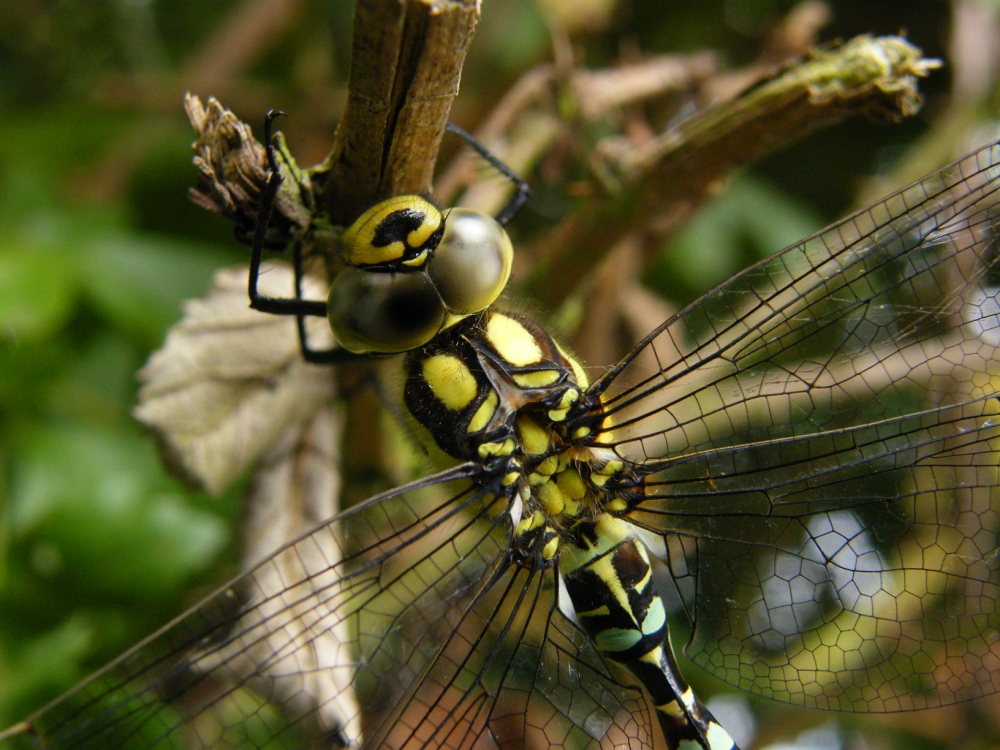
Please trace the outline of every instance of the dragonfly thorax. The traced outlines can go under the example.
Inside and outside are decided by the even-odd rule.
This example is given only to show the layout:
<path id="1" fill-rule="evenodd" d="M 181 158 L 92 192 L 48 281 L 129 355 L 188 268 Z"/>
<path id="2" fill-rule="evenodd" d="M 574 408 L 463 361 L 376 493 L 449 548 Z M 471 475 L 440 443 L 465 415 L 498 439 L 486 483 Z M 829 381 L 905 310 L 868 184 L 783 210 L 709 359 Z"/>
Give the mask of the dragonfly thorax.
<path id="1" fill-rule="evenodd" d="M 492 466 L 483 477 L 500 477 L 503 489 L 516 504 L 515 531 L 527 556 L 529 550 L 541 551 L 544 560 L 554 559 L 560 537 L 571 535 L 576 524 L 597 517 L 611 496 L 602 489 L 608 479 L 623 467 L 617 456 L 575 429 L 575 420 L 567 419 L 588 385 L 580 365 L 537 323 L 513 313 L 493 309 L 468 318 L 436 338 L 433 343 L 408 354 L 405 360 L 404 402 L 425 443 L 430 442 L 451 457 Z"/>
<path id="2" fill-rule="evenodd" d="M 405 371 L 404 401 L 408 412 L 436 445 L 448 455 L 461 460 L 478 461 L 497 455 L 535 456 L 539 462 L 562 451 L 569 439 L 564 433 L 566 416 L 586 385 L 582 371 L 541 327 L 520 315 L 491 309 L 462 321 L 425 346 L 407 354 L 404 365 Z"/>

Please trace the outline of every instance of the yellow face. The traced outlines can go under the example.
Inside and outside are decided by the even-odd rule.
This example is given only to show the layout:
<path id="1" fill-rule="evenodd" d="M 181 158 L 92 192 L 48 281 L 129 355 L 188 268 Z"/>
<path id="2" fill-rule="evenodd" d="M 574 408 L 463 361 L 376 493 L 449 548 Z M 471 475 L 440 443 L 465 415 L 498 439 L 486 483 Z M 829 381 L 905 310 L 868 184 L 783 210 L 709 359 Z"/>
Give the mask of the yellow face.
<path id="1" fill-rule="evenodd" d="M 361 268 L 385 265 L 399 265 L 405 267 L 418 268 L 424 265 L 440 241 L 444 223 L 441 212 L 429 201 L 417 195 L 407 195 L 388 199 L 373 206 L 360 216 L 341 236 L 341 251 L 344 261 L 349 265 Z"/>

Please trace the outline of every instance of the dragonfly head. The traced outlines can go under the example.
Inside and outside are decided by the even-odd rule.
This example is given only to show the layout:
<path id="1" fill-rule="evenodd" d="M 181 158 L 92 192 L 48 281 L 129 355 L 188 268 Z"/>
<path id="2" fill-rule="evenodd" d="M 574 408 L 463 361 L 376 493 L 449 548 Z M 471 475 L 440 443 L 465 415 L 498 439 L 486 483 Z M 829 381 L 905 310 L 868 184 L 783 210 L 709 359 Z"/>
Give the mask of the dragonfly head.
<path id="1" fill-rule="evenodd" d="M 368 210 L 342 235 L 342 254 L 349 266 L 334 279 L 328 298 L 328 318 L 333 332 L 344 348 L 353 352 L 398 353 L 418 348 L 464 317 L 485 310 L 500 296 L 509 278 L 513 257 L 513 246 L 505 230 L 493 217 L 467 209 L 455 208 L 444 214 L 421 196 L 410 195 L 385 200 Z"/>

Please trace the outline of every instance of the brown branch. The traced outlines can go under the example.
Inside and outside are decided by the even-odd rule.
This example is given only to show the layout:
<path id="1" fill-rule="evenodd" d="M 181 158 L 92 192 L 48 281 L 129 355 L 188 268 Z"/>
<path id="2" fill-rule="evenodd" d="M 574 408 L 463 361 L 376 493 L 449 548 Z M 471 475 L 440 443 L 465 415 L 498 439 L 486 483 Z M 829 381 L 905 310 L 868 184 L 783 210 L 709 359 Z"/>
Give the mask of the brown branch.
<path id="1" fill-rule="evenodd" d="M 479 7 L 477 0 L 358 0 L 355 18 L 352 66 L 346 110 L 336 134 L 330 156 L 317 167 L 300 169 L 280 136 L 275 139 L 283 178 L 272 212 L 266 242 L 273 248 L 301 241 L 318 262 L 334 256 L 336 233 L 326 229 L 349 223 L 373 202 L 386 196 L 427 191 L 466 53 L 478 19 Z M 188 96 L 185 107 L 199 136 L 195 144 L 199 181 L 191 196 L 200 205 L 233 221 L 242 240 L 250 241 L 257 223 L 261 191 L 268 176 L 266 152 L 246 124 L 212 98 L 204 104 L 196 97 Z M 375 443 L 352 438 L 348 449 L 369 458 L 381 454 Z M 370 405 L 359 422 L 372 423 Z M 363 433 L 353 428 L 354 438 Z"/>
<path id="2" fill-rule="evenodd" d="M 554 234 L 538 243 L 549 251 L 528 280 L 528 289 L 549 306 L 559 305 L 575 289 L 581 278 L 633 228 L 654 226 L 658 240 L 678 227 L 727 174 L 819 128 L 856 114 L 892 120 L 913 115 L 921 103 L 915 80 L 940 64 L 924 58 L 918 49 L 900 37 L 860 37 L 840 47 L 813 52 L 809 58 L 753 86 L 734 99 L 710 107 L 654 139 L 594 164 L 601 188 L 582 203 Z"/>
<path id="3" fill-rule="evenodd" d="M 305 239 L 311 251 L 328 260 L 334 253 L 328 226 L 347 225 L 377 200 L 393 195 L 427 192 L 452 101 L 457 93 L 462 65 L 478 19 L 478 0 L 361 0 L 356 8 L 352 65 L 346 107 L 329 156 L 318 166 L 301 170 L 279 136 L 278 144 L 284 177 L 267 239 L 271 247 Z M 196 163 L 202 175 L 192 196 L 199 204 L 236 222 L 238 236 L 248 242 L 257 220 L 257 204 L 268 171 L 263 148 L 252 136 L 250 128 L 212 98 L 205 105 L 189 95 L 185 105 L 198 134 Z"/>
<path id="4" fill-rule="evenodd" d="M 498 158 L 519 174 L 530 174 L 541 161 L 567 145 L 565 113 L 559 113 L 555 102 L 562 90 L 568 92 L 577 109 L 578 118 L 587 123 L 614 116 L 622 108 L 641 105 L 675 96 L 691 96 L 717 72 L 715 55 L 703 52 L 688 56 L 663 55 L 620 67 L 598 70 L 573 69 L 564 74 L 557 66 L 545 63 L 530 70 L 508 90 L 489 115 L 476 129 L 475 136 Z M 449 206 L 460 188 L 465 188 L 460 204 L 492 215 L 508 201 L 514 187 L 508 180 L 482 180 L 482 159 L 468 151 L 435 180 L 435 197 Z"/>
<path id="5" fill-rule="evenodd" d="M 460 76 L 465 56 L 479 17 L 478 0 L 369 0 L 358 3 L 355 17 L 352 65 L 346 106 L 330 155 L 313 173 L 313 182 L 320 185 L 320 201 L 335 224 L 347 224 L 376 200 L 393 195 L 425 192 L 429 188 L 438 149 L 454 97 L 458 94 Z"/>

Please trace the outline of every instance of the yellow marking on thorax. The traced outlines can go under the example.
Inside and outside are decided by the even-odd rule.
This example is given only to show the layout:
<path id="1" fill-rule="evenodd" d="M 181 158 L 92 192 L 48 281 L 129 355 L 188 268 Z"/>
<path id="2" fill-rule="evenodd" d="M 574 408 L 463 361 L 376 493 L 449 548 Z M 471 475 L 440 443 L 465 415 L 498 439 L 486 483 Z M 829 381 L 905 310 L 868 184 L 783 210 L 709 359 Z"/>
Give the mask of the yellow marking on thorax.
<path id="1" fill-rule="evenodd" d="M 580 510 L 581 502 L 586 495 L 587 489 L 582 477 L 575 469 L 566 469 L 556 474 L 552 480 L 564 495 L 564 514 L 573 517 L 578 517 Z"/>
<path id="2" fill-rule="evenodd" d="M 555 516 L 561 514 L 565 507 L 567 498 L 565 496 L 555 483 L 551 481 L 546 481 L 538 486 L 536 494 L 545 512 L 550 516 Z"/>
<path id="3" fill-rule="evenodd" d="M 570 363 L 577 384 L 581 390 L 585 390 L 589 385 L 589 380 L 585 372 L 582 367 L 576 359 L 565 351 L 557 342 L 556 346 L 561 355 Z"/>
<path id="4" fill-rule="evenodd" d="M 536 472 L 547 477 L 551 476 L 557 472 L 559 468 L 559 456 L 555 455 L 551 455 L 539 462 L 536 468 Z"/>
<path id="5" fill-rule="evenodd" d="M 559 548 L 559 536 L 555 536 L 547 542 L 542 551 L 542 557 L 547 560 L 552 560 L 555 556 Z"/>
<path id="6" fill-rule="evenodd" d="M 595 471 L 590 475 L 590 482 L 600 489 L 618 472 L 625 466 L 621 460 L 614 459 L 606 462 L 606 464 Z M 627 504 L 620 500 L 612 500 L 604 505 L 606 510 L 618 512 L 627 509 Z"/>
<path id="7" fill-rule="evenodd" d="M 498 404 L 499 397 L 495 391 L 490 390 L 486 398 L 473 415 L 467 428 L 467 433 L 470 434 L 477 432 L 485 428 L 489 423 L 496 411 Z"/>
<path id="8" fill-rule="evenodd" d="M 515 383 L 523 388 L 540 388 L 552 385 L 558 381 L 561 373 L 557 370 L 539 370 L 515 374 L 511 377 Z"/>
<path id="9" fill-rule="evenodd" d="M 537 528 L 545 524 L 546 520 L 545 514 L 540 510 L 536 510 L 531 516 L 521 519 L 517 526 L 516 534 L 519 536 L 527 532 Z"/>
<path id="10" fill-rule="evenodd" d="M 436 354 L 422 361 L 422 375 L 435 397 L 448 409 L 456 412 L 468 407 L 476 397 L 478 390 L 477 381 L 465 363 L 455 356 L 448 354 Z"/>
<path id="11" fill-rule="evenodd" d="M 560 456 L 550 456 L 541 460 L 535 470 L 540 474 L 544 474 L 547 476 L 551 476 L 560 470 L 559 469 Z"/>
<path id="12" fill-rule="evenodd" d="M 587 489 L 585 482 L 577 470 L 573 469 L 566 469 L 558 474 L 555 478 L 555 482 L 566 495 L 574 500 L 580 500 L 586 495 Z"/>
<path id="13" fill-rule="evenodd" d="M 600 473 L 610 476 L 622 470 L 624 466 L 624 461 L 617 459 L 613 459 L 608 461 L 600 470 Z"/>
<path id="14" fill-rule="evenodd" d="M 521 443 L 522 450 L 528 455 L 540 455 L 548 452 L 551 446 L 550 436 L 546 430 L 530 417 L 522 416 L 516 420 L 515 425 L 516 432 Z"/>
<path id="15" fill-rule="evenodd" d="M 565 419 L 572 404 L 579 400 L 579 391 L 575 389 L 569 389 L 563 395 L 557 408 L 548 411 L 547 415 L 550 420 L 554 422 L 560 422 Z"/>
<path id="16" fill-rule="evenodd" d="M 542 351 L 534 336 L 519 321 L 499 313 L 494 313 L 488 320 L 485 333 L 488 339 L 500 356 L 509 364 L 516 367 L 525 367 L 539 362 L 542 358 Z"/>
<path id="17" fill-rule="evenodd" d="M 486 459 L 495 456 L 508 456 L 512 454 L 516 446 L 513 439 L 508 438 L 501 442 L 486 442 L 479 445 L 477 452 L 481 458 Z"/>

